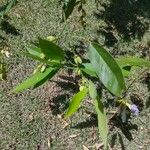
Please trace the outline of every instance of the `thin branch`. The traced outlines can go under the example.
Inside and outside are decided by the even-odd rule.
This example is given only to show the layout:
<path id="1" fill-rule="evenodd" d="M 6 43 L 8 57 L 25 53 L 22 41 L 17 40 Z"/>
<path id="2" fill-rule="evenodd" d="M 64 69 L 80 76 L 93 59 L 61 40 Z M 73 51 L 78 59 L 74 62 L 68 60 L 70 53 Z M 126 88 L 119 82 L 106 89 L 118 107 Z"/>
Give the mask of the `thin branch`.
<path id="1" fill-rule="evenodd" d="M 136 81 L 140 79 L 143 74 L 147 71 L 149 70 L 147 69 L 144 70 L 138 75 L 139 76 L 135 78 L 130 84 L 127 88 L 124 94 L 123 98 L 124 98 L 131 87 Z"/>

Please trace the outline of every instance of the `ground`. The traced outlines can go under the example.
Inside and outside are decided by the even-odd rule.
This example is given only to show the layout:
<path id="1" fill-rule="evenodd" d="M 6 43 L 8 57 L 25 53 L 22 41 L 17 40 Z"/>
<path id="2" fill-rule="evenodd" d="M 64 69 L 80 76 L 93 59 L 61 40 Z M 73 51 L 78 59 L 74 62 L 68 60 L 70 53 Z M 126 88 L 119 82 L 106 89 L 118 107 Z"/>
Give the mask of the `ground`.
<path id="1" fill-rule="evenodd" d="M 66 71 L 61 70 L 59 74 L 51 81 L 49 81 L 38 89 L 31 90 L 27 90 L 19 94 L 13 94 L 9 91 L 32 73 L 35 64 L 37 63 L 21 54 L 26 51 L 26 46 L 40 37 L 44 38 L 50 35 L 61 36 L 60 45 L 66 50 L 72 50 L 76 49 L 79 52 L 86 49 L 89 40 L 94 40 L 100 43 L 116 57 L 120 55 L 130 55 L 142 57 L 146 59 L 150 59 L 150 4 L 149 0 L 142 1 L 138 0 L 136 2 L 131 0 L 114 0 L 110 1 L 104 0 L 99 5 L 97 10 L 94 1 L 88 0 L 84 7 L 86 11 L 86 27 L 85 31 L 78 21 L 80 14 L 75 10 L 65 27 L 65 23 L 61 22 L 61 7 L 58 1 L 50 0 L 23 0 L 18 2 L 16 6 L 12 9 L 5 19 L 1 20 L 0 25 L 0 39 L 1 43 L 6 43 L 8 47 L 13 54 L 10 58 L 6 58 L 7 68 L 7 81 L 0 81 L 0 149 L 5 150 L 28 150 L 32 149 L 43 150 L 80 150 L 86 147 L 92 150 L 97 148 L 101 143 L 97 133 L 96 119 L 85 110 L 85 108 L 79 110 L 78 113 L 65 122 L 61 116 L 66 109 L 69 101 L 69 98 L 78 88 L 75 83 L 75 78 L 74 74 L 71 75 Z M 140 115 L 136 118 L 132 117 L 127 125 L 115 123 L 109 126 L 112 128 L 109 135 L 109 139 L 110 147 L 114 150 L 124 149 L 127 150 L 146 150 L 150 149 L 150 141 L 149 137 L 150 131 L 150 77 L 147 71 L 143 78 L 135 82 L 129 92 L 129 99 L 137 99 L 142 103 Z M 86 110 L 91 110 L 91 105 L 88 100 L 84 102 L 87 107 Z M 110 95 L 105 95 L 105 101 L 113 97 Z M 138 73 L 131 76 L 131 81 L 140 71 Z M 63 34 L 61 31 L 64 29 Z"/>

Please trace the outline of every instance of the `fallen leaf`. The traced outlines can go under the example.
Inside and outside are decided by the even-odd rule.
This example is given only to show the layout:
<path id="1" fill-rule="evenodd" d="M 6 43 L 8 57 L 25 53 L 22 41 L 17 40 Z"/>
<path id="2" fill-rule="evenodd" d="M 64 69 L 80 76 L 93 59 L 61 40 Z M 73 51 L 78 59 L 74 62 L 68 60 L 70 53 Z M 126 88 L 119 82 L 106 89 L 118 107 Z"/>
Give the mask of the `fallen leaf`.
<path id="1" fill-rule="evenodd" d="M 72 134 L 74 135 L 70 135 L 69 138 L 74 138 L 78 136 L 80 134 Z"/>
<path id="2" fill-rule="evenodd" d="M 95 145 L 96 150 L 98 150 L 104 146 L 104 144 L 102 143 L 98 144 L 97 142 Z"/>
<path id="3" fill-rule="evenodd" d="M 51 148 L 51 140 L 52 139 L 48 138 L 48 148 Z"/>
<path id="4" fill-rule="evenodd" d="M 60 119 L 62 119 L 62 115 L 58 114 L 57 117 Z"/>
<path id="5" fill-rule="evenodd" d="M 66 122 L 63 127 L 64 130 L 65 128 L 70 124 Z"/>
<path id="6" fill-rule="evenodd" d="M 35 118 L 34 117 L 32 112 L 29 116 L 29 121 L 31 121 Z"/>
<path id="7" fill-rule="evenodd" d="M 89 150 L 84 144 L 83 146 L 83 150 Z"/>

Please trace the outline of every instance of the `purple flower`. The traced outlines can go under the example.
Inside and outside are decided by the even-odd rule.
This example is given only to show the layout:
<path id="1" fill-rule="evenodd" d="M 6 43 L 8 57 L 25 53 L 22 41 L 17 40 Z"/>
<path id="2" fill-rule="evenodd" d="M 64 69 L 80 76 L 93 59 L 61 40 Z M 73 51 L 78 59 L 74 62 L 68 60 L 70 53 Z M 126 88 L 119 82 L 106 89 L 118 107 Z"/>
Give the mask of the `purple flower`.
<path id="1" fill-rule="evenodd" d="M 132 104 L 131 106 L 130 104 L 130 109 L 132 114 L 136 116 L 138 116 L 139 112 L 139 111 L 138 107 L 134 104 Z"/>

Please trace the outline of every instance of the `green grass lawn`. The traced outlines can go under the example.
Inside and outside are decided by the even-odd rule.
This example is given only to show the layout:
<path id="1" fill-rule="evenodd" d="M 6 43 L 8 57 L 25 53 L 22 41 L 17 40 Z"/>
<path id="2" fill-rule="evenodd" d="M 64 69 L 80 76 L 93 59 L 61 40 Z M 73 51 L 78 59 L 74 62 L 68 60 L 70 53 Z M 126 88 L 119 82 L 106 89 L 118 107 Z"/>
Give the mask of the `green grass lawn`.
<path id="1" fill-rule="evenodd" d="M 65 23 L 61 23 L 61 7 L 57 0 L 20 0 L 17 4 L 10 12 L 6 18 L 0 21 L 0 43 L 6 43 L 13 55 L 5 60 L 8 66 L 8 76 L 6 81 L 0 81 L 0 150 L 79 150 L 83 149 L 83 144 L 91 150 L 95 150 L 95 144 L 100 144 L 100 140 L 98 138 L 97 129 L 94 118 L 93 118 L 83 110 L 80 109 L 78 113 L 73 116 L 70 120 L 71 124 L 65 128 L 66 123 L 59 116 L 64 112 L 69 101 L 69 97 L 77 90 L 74 84 L 74 75 L 69 75 L 65 72 L 60 72 L 60 74 L 54 78 L 54 82 L 48 82 L 38 89 L 32 90 L 27 90 L 17 95 L 10 93 L 10 90 L 24 79 L 28 77 L 37 63 L 19 53 L 26 52 L 26 46 L 40 37 L 44 38 L 50 35 L 59 36 L 63 29 L 65 30 L 61 35 L 61 40 L 59 44 L 66 50 L 72 50 L 77 49 L 77 51 L 85 50 L 89 40 L 93 40 L 97 41 L 106 47 L 114 56 L 125 55 L 134 55 L 150 59 L 150 27 L 150 4 L 149 0 L 145 0 L 144 2 L 138 2 L 133 7 L 132 3 L 113 0 L 110 2 L 104 0 L 98 10 L 95 8 L 94 1 L 88 0 L 85 6 L 86 14 L 86 30 L 84 30 L 78 20 L 79 13 L 75 10 L 64 29 Z M 131 119 L 131 125 L 121 130 L 120 127 L 114 127 L 114 130 L 110 132 L 110 146 L 114 143 L 112 139 L 116 139 L 114 149 L 124 149 L 129 150 L 142 149 L 146 150 L 150 149 L 150 142 L 149 138 L 150 130 L 150 108 L 150 90 L 149 92 L 150 79 L 145 83 L 141 80 L 135 83 L 135 84 L 129 93 L 138 95 L 144 106 L 139 118 L 135 118 Z M 85 101 L 87 108 L 91 109 L 91 104 Z M 106 96 L 106 98 L 110 99 L 111 95 Z M 125 134 L 125 130 L 130 133 Z M 138 129 L 136 128 L 136 124 L 138 125 Z M 107 6 L 103 4 L 108 3 Z M 134 74 L 131 78 L 134 78 Z"/>

